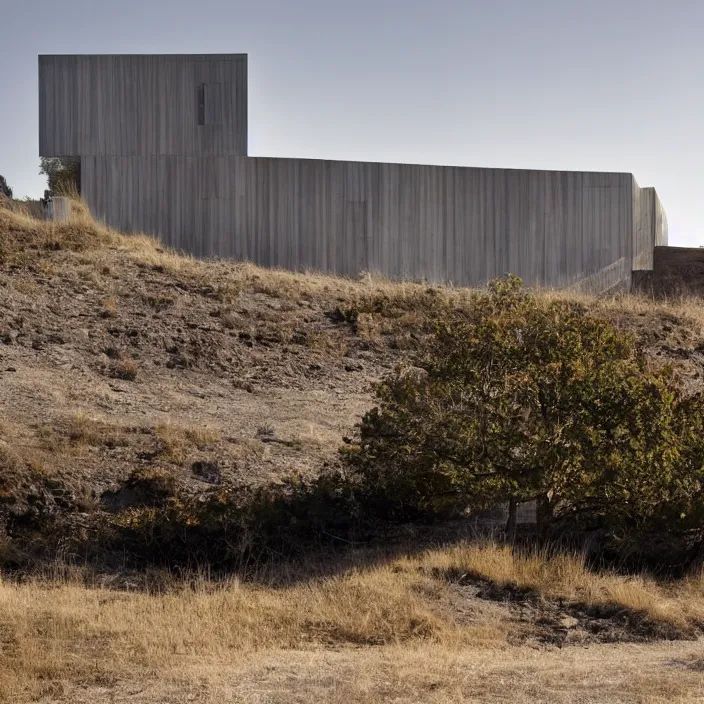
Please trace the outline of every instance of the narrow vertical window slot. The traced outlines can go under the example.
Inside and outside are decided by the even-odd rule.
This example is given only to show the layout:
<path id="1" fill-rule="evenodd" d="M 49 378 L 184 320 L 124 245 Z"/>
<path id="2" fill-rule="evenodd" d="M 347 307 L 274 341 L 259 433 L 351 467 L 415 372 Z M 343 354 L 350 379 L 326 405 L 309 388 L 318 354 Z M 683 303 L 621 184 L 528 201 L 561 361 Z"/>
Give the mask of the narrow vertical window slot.
<path id="1" fill-rule="evenodd" d="M 201 126 L 205 125 L 205 85 L 206 84 L 202 83 L 197 86 L 197 94 L 198 116 L 198 125 Z"/>

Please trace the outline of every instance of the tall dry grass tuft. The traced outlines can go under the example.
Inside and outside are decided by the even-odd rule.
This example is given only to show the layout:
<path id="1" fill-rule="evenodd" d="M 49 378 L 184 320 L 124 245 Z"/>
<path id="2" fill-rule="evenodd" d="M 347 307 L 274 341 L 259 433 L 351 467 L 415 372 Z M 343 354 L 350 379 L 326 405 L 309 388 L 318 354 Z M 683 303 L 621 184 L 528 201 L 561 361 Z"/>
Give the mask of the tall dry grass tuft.
<path id="1" fill-rule="evenodd" d="M 687 629 L 704 625 L 704 578 L 699 574 L 683 581 L 668 584 L 643 575 L 621 575 L 611 571 L 596 572 L 589 569 L 584 556 L 545 549 L 534 551 L 517 551 L 506 545 L 488 543 L 465 543 L 442 550 L 428 553 L 424 559 L 424 564 L 454 578 L 463 575 L 485 579 L 499 586 L 507 586 L 530 590 L 541 596 L 589 606 L 616 606 L 647 617 L 656 623 L 670 624 L 678 628 Z"/>
<path id="2" fill-rule="evenodd" d="M 0 700 L 12 701 L 21 692 L 41 693 L 42 682 L 114 678 L 138 671 L 158 672 L 176 657 L 216 658 L 223 661 L 236 655 L 268 650 L 350 645 L 397 645 L 414 641 L 453 644 L 468 643 L 472 633 L 435 612 L 418 591 L 430 579 L 397 573 L 387 567 L 368 572 L 354 571 L 346 575 L 278 589 L 244 585 L 234 580 L 226 585 L 201 584 L 195 588 L 179 588 L 168 594 L 123 593 L 65 583 L 0 584 L 0 638 L 4 655 L 0 665 Z M 499 628 L 493 633 L 495 645 L 501 643 L 505 634 Z"/>

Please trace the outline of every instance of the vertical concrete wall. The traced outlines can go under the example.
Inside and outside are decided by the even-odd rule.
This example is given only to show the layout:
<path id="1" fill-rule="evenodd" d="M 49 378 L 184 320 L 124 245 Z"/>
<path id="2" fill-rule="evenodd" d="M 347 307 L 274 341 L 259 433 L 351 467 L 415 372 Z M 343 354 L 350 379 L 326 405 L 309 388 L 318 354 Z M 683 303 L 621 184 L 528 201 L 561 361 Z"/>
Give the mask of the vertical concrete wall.
<path id="1" fill-rule="evenodd" d="M 119 229 L 159 235 L 167 244 L 200 256 L 248 259 L 264 266 L 318 270 L 353 276 L 366 270 L 393 277 L 476 286 L 507 272 L 518 274 L 530 285 L 557 287 L 573 286 L 589 291 L 629 285 L 633 261 L 636 184 L 630 174 L 531 171 L 308 160 L 231 157 L 84 157 L 82 161 L 83 194 L 95 214 Z"/>
<path id="2" fill-rule="evenodd" d="M 634 178 L 633 186 L 634 192 L 633 206 L 634 212 L 633 270 L 653 270 L 653 254 L 655 246 L 662 246 L 667 244 L 668 238 L 667 221 L 665 213 L 655 189 L 651 187 L 645 188 L 639 188 Z"/>
<path id="3" fill-rule="evenodd" d="M 97 155 L 124 156 L 173 154 L 184 155 L 247 155 L 247 55 L 241 55 L 95 55 L 73 56 L 39 56 L 39 152 L 41 156 L 74 156 Z"/>

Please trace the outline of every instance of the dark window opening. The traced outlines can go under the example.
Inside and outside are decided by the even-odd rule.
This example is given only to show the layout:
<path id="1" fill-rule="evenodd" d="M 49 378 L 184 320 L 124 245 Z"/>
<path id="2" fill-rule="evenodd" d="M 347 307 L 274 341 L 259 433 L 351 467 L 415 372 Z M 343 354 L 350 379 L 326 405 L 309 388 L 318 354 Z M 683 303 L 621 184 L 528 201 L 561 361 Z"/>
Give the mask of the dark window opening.
<path id="1" fill-rule="evenodd" d="M 197 90 L 198 118 L 198 126 L 205 126 L 205 84 L 203 83 L 198 85 Z"/>

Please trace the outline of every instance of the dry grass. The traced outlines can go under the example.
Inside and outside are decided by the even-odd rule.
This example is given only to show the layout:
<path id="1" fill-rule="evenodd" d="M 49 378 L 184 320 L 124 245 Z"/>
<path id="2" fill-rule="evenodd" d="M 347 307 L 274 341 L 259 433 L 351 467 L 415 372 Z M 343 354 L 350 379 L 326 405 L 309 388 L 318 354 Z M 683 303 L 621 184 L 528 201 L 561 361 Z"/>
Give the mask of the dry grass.
<path id="1" fill-rule="evenodd" d="M 491 543 L 467 543 L 431 553 L 425 558 L 425 564 L 455 579 L 461 579 L 463 575 L 481 577 L 499 586 L 511 586 L 534 591 L 540 596 L 588 606 L 618 606 L 636 614 L 642 614 L 655 623 L 666 623 L 682 629 L 692 629 L 704 625 L 704 572 L 674 584 L 663 584 L 643 575 L 625 576 L 610 572 L 594 572 L 588 569 L 583 556 L 547 550 L 532 552 L 516 552 L 508 546 Z"/>
<path id="2" fill-rule="evenodd" d="M 197 590 L 187 589 L 168 595 L 124 594 L 66 584 L 58 585 L 26 585 L 0 584 L 0 618 L 4 656 L 0 664 L 0 696 L 8 702 L 26 692 L 37 693 L 46 681 L 81 680 L 99 673 L 103 677 L 117 677 L 136 670 L 158 671 L 172 663 L 175 658 L 193 657 L 224 660 L 234 655 L 273 649 L 301 649 L 317 644 L 395 644 L 418 639 L 460 644 L 469 635 L 434 613 L 414 590 L 420 578 L 395 573 L 387 568 L 277 590 L 240 585 L 236 582 L 215 590 L 205 583 Z"/>
<path id="3" fill-rule="evenodd" d="M 199 450 L 203 450 L 220 441 L 220 434 L 216 429 L 199 426 L 194 426 L 189 428 L 185 428 L 183 432 L 186 439 Z"/>
<path id="4" fill-rule="evenodd" d="M 72 416 L 69 421 L 67 431 L 68 438 L 71 443 L 75 445 L 100 446 L 113 446 L 118 444 L 118 438 L 123 428 L 97 419 L 85 413 L 79 411 Z"/>
<path id="5" fill-rule="evenodd" d="M 503 670 L 506 685 L 516 680 L 523 694 L 513 701 L 530 701 L 554 681 L 552 672 L 559 664 L 550 656 L 508 646 L 509 635 L 516 626 L 502 609 L 483 611 L 479 602 L 470 608 L 470 619 L 448 608 L 451 585 L 443 573 L 468 570 L 500 583 L 527 586 L 545 595 L 595 603 L 616 602 L 632 609 L 645 609 L 652 617 L 683 622 L 701 612 L 704 596 L 701 579 L 673 587 L 609 574 L 590 574 L 575 557 L 520 556 L 501 546 L 467 544 L 451 548 L 433 550 L 419 556 L 394 559 L 368 567 L 352 565 L 338 577 L 320 577 L 278 588 L 233 582 L 216 585 L 205 580 L 189 585 L 173 585 L 168 593 L 119 592 L 66 580 L 18 584 L 0 581 L 0 701 L 18 701 L 65 694 L 79 686 L 116 688 L 120 682 L 146 683 L 154 680 L 197 689 L 198 673 L 211 666 L 221 687 L 227 683 L 223 673 L 240 663 L 256 669 L 265 662 L 279 664 L 304 656 L 320 663 L 318 653 L 348 653 L 347 660 L 366 662 L 367 671 L 357 673 L 367 684 L 367 700 L 346 675 L 340 683 L 351 701 L 373 701 L 409 697 L 416 701 L 467 701 L 472 688 L 453 679 L 462 671 L 493 663 L 494 670 Z M 652 693 L 654 678 L 627 677 L 620 671 L 619 701 L 665 701 L 631 698 Z M 687 685 L 682 696 L 703 679 L 692 650 L 682 646 Z M 311 695 L 307 673 L 287 690 L 290 697 Z M 500 690 L 475 674 L 474 685 L 487 696 L 498 696 Z M 325 701 L 346 701 L 326 690 Z M 363 655 L 372 646 L 382 647 L 374 656 Z M 517 652 L 527 659 L 522 665 L 515 662 Z"/>
<path id="6" fill-rule="evenodd" d="M 53 459 L 60 455 L 77 456 L 83 455 L 88 448 L 95 447 L 115 448 L 129 445 L 128 435 L 136 430 L 119 422 L 114 422 L 83 411 L 77 411 L 59 420 L 53 425 L 44 425 L 37 429 L 36 434 L 39 441 L 39 447 L 47 456 Z M 32 450 L 31 445 L 23 446 L 23 457 Z"/>
<path id="7" fill-rule="evenodd" d="M 115 378 L 129 381 L 133 381 L 137 379 L 139 372 L 139 365 L 135 360 L 127 358 L 128 359 L 122 359 L 114 363 L 111 368 L 111 375 Z"/>
<path id="8" fill-rule="evenodd" d="M 160 446 L 160 460 L 177 464 L 185 463 L 189 453 L 193 449 L 204 450 L 220 441 L 220 432 L 216 429 L 203 426 L 182 426 L 170 423 L 161 423 L 154 428 L 154 432 L 158 439 Z"/>
<path id="9" fill-rule="evenodd" d="M 117 302 L 112 296 L 103 301 L 102 308 L 100 313 L 101 317 L 106 318 L 110 318 L 114 317 L 117 313 L 118 309 Z"/>

